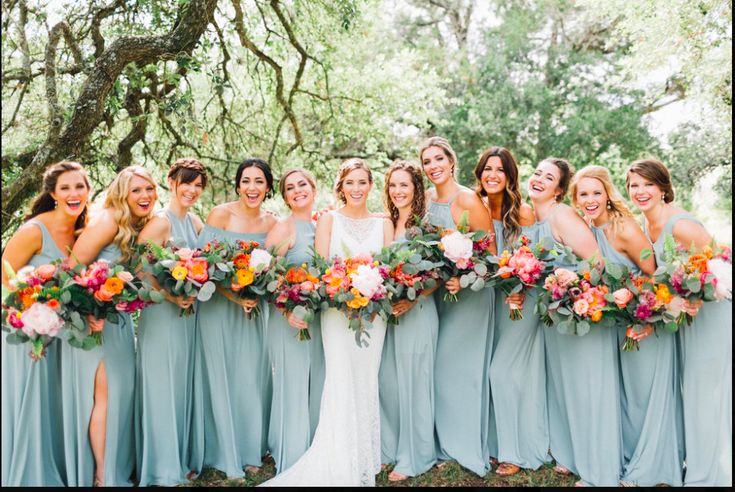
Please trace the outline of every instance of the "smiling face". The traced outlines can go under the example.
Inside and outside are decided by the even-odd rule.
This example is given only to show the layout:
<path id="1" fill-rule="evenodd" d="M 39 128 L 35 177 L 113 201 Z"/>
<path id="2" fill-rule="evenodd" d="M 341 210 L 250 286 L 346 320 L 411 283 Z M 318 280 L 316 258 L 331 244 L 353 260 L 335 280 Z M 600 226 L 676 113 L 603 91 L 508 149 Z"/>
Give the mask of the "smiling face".
<path id="1" fill-rule="evenodd" d="M 596 178 L 588 177 L 583 177 L 578 182 L 576 186 L 576 193 L 574 198 L 577 206 L 582 210 L 586 217 L 594 221 L 598 219 L 605 219 L 607 214 L 607 209 L 608 195 L 602 182 Z"/>
<path id="2" fill-rule="evenodd" d="M 346 175 L 342 183 L 341 190 L 343 194 L 345 203 L 347 206 L 359 208 L 365 206 L 369 193 L 372 187 L 369 176 L 366 170 L 358 168 L 351 171 Z"/>
<path id="3" fill-rule="evenodd" d="M 266 177 L 263 171 L 259 168 L 255 166 L 244 168 L 238 186 L 238 192 L 240 197 L 240 201 L 248 208 L 257 208 L 262 204 L 269 189 Z"/>
<path id="4" fill-rule="evenodd" d="M 499 194 L 505 191 L 507 183 L 507 178 L 503 166 L 501 158 L 498 156 L 492 156 L 487 159 L 481 175 L 480 180 L 482 188 L 489 196 Z"/>
<path id="5" fill-rule="evenodd" d="M 437 146 L 430 146 L 423 151 L 421 155 L 421 161 L 423 169 L 430 181 L 436 186 L 438 186 L 453 178 L 453 173 L 454 165 L 446 154 L 444 150 Z"/>
<path id="6" fill-rule="evenodd" d="M 395 207 L 399 209 L 411 208 L 413 203 L 415 192 L 411 174 L 409 172 L 402 170 L 396 170 L 391 173 L 389 181 L 388 190 L 389 197 Z"/>
<path id="7" fill-rule="evenodd" d="M 131 212 L 133 216 L 140 218 L 148 216 L 153 210 L 154 205 L 157 198 L 157 194 L 155 185 L 139 175 L 134 174 L 129 181 L 129 191 L 126 200 Z"/>
<path id="8" fill-rule="evenodd" d="M 286 177 L 284 185 L 284 199 L 288 207 L 292 210 L 312 209 L 314 203 L 315 191 L 311 184 L 303 174 L 299 172 L 294 172 Z"/>
<path id="9" fill-rule="evenodd" d="M 57 208 L 61 208 L 66 214 L 77 217 L 83 212 L 87 202 L 89 193 L 89 189 L 83 173 L 79 171 L 66 171 L 58 176 L 54 192 L 51 193 L 51 197 L 57 202 Z"/>
<path id="10" fill-rule="evenodd" d="M 174 195 L 173 199 L 177 200 L 180 205 L 184 208 L 189 208 L 194 205 L 201 195 L 204 188 L 203 176 L 199 175 L 192 181 L 188 183 L 178 182 L 178 183 L 171 179 L 168 180 L 169 186 Z"/>
<path id="11" fill-rule="evenodd" d="M 663 202 L 663 192 L 660 187 L 651 181 L 636 173 L 630 172 L 628 176 L 627 190 L 630 198 L 635 205 L 643 212 L 645 212 L 654 208 Z"/>
<path id="12" fill-rule="evenodd" d="M 546 161 L 541 161 L 528 181 L 528 191 L 530 199 L 536 202 L 544 202 L 550 200 L 555 200 L 555 198 L 561 191 L 559 187 L 559 183 L 561 178 L 561 171 L 557 166 L 550 162 Z"/>

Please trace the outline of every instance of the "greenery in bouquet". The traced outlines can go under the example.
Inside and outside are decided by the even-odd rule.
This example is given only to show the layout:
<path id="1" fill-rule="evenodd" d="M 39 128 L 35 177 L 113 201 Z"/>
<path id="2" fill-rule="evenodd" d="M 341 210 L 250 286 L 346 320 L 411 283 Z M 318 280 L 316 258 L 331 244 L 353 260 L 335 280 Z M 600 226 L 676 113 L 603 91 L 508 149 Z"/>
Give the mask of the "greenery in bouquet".
<path id="1" fill-rule="evenodd" d="M 279 270 L 283 271 L 283 266 L 284 259 L 261 247 L 260 242 L 238 240 L 227 244 L 224 256 L 227 269 L 222 286 L 238 299 L 249 299 L 256 300 L 260 297 L 266 297 L 277 289 Z M 260 307 L 257 306 L 247 314 L 248 318 L 257 318 L 260 314 Z"/>
<path id="2" fill-rule="evenodd" d="M 322 299 L 319 292 L 321 286 L 320 273 L 317 268 L 306 264 L 286 266 L 277 263 L 278 276 L 271 295 L 271 302 L 280 310 L 285 313 L 291 313 L 308 323 L 312 321 L 321 304 Z M 302 341 L 311 340 L 308 328 L 298 330 L 297 338 Z"/>

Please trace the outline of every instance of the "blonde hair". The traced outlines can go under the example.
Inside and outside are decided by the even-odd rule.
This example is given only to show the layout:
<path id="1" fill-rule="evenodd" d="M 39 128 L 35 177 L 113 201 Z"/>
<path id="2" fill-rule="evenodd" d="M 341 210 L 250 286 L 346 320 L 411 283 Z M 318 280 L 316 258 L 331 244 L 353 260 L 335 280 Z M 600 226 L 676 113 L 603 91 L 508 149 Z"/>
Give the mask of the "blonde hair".
<path id="1" fill-rule="evenodd" d="M 286 199 L 286 179 L 293 174 L 299 173 L 303 175 L 303 176 L 312 188 L 315 193 L 316 191 L 316 180 L 311 172 L 303 168 L 294 168 L 289 170 L 280 178 L 279 183 L 279 191 L 281 196 L 289 209 L 291 208 Z"/>
<path id="2" fill-rule="evenodd" d="M 385 175 L 384 192 L 384 204 L 389 213 L 391 220 L 395 228 L 399 217 L 399 211 L 391 199 L 389 193 L 390 181 L 392 174 L 396 171 L 403 171 L 409 174 L 414 188 L 414 195 L 411 208 L 411 214 L 406 223 L 406 228 L 419 224 L 415 223 L 424 216 L 426 211 L 423 174 L 420 168 L 415 164 L 405 160 L 398 159 L 393 162 Z"/>
<path id="3" fill-rule="evenodd" d="M 126 262 L 132 257 L 133 245 L 138 234 L 149 220 L 151 214 L 141 218 L 135 224 L 127 200 L 130 189 L 130 182 L 135 175 L 151 183 L 157 190 L 157 185 L 147 170 L 140 166 L 129 166 L 120 171 L 107 188 L 103 208 L 112 208 L 114 212 L 114 218 L 118 227 L 118 231 L 112 243 L 118 247 L 121 253 L 121 261 Z"/>
<path id="4" fill-rule="evenodd" d="M 601 182 L 608 197 L 606 205 L 612 227 L 613 234 L 618 233 L 622 229 L 623 222 L 625 217 L 634 218 L 634 216 L 623 200 L 622 196 L 618 191 L 612 181 L 611 177 L 607 168 L 596 165 L 589 165 L 574 174 L 571 184 L 571 188 L 572 202 L 575 207 L 579 207 L 577 200 L 577 188 L 579 181 L 583 178 L 594 178 Z"/>
<path id="5" fill-rule="evenodd" d="M 344 193 L 342 189 L 343 187 L 344 181 L 349 173 L 358 169 L 362 169 L 366 171 L 368 175 L 368 179 L 370 183 L 373 183 L 373 177 L 370 169 L 363 159 L 359 158 L 349 158 L 341 163 L 339 168 L 338 175 L 334 188 L 334 191 L 339 201 L 344 204 L 346 201 Z"/>
<path id="6" fill-rule="evenodd" d="M 448 140 L 442 137 L 435 136 L 427 139 L 419 146 L 419 160 L 423 169 L 423 160 L 422 155 L 424 151 L 431 147 L 437 147 L 443 150 L 443 151 L 452 164 L 453 164 L 452 175 L 456 178 L 458 164 L 458 160 L 455 152 L 449 143 Z"/>

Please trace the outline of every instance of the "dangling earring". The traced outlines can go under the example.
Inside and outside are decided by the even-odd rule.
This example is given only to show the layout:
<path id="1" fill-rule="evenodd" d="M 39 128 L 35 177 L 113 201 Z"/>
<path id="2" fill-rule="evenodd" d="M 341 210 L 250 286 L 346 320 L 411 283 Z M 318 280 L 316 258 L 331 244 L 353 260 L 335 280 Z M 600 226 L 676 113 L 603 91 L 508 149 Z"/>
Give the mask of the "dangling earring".
<path id="1" fill-rule="evenodd" d="M 612 208 L 612 205 L 610 200 L 608 200 L 607 203 L 607 208 L 608 210 Z"/>
<path id="2" fill-rule="evenodd" d="M 58 201 L 56 200 L 54 200 L 54 208 L 55 210 L 58 206 Z"/>
<path id="3" fill-rule="evenodd" d="M 665 194 L 662 194 L 661 196 L 661 200 L 664 201 L 665 201 Z"/>

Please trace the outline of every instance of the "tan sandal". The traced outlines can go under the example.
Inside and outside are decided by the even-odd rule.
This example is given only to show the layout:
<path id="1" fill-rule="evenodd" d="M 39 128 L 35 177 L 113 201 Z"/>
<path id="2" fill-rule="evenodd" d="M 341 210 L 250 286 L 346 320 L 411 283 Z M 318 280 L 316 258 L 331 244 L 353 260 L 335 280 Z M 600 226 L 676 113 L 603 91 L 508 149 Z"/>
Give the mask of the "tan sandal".
<path id="1" fill-rule="evenodd" d="M 513 463 L 504 462 L 499 465 L 496 471 L 495 470 L 496 475 L 505 477 L 514 475 L 520 472 L 521 468 Z"/>
<path id="2" fill-rule="evenodd" d="M 409 477 L 393 470 L 388 476 L 388 480 L 391 482 L 399 482 L 407 479 Z"/>

